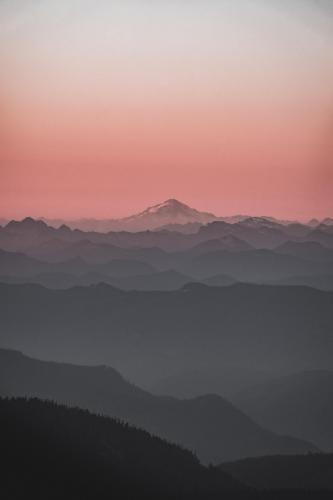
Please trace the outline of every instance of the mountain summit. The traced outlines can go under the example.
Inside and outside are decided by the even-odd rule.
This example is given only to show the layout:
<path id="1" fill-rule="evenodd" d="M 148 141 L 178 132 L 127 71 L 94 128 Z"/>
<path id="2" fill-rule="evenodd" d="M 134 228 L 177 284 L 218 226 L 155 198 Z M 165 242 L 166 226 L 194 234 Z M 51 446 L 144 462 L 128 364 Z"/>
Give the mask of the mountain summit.
<path id="1" fill-rule="evenodd" d="M 201 212 L 175 199 L 171 198 L 159 204 L 149 207 L 144 211 L 129 217 L 121 219 L 118 222 L 126 226 L 128 230 L 136 230 L 155 229 L 159 227 L 174 224 L 181 224 L 196 223 L 205 224 L 211 222 L 217 218 L 213 213 Z"/>
<path id="2" fill-rule="evenodd" d="M 117 231 L 115 232 L 123 231 L 134 232 L 150 230 L 155 230 L 159 228 L 165 228 L 165 229 L 182 226 L 189 224 L 196 225 L 205 224 L 220 219 L 213 214 L 197 210 L 173 198 L 170 198 L 163 202 L 150 207 L 141 212 L 123 218 L 98 220 L 94 219 L 83 219 L 68 221 L 57 219 L 52 220 L 48 219 L 42 219 L 53 227 L 58 227 L 66 222 L 69 227 L 73 229 L 80 229 L 84 231 L 97 231 L 102 232 Z"/>

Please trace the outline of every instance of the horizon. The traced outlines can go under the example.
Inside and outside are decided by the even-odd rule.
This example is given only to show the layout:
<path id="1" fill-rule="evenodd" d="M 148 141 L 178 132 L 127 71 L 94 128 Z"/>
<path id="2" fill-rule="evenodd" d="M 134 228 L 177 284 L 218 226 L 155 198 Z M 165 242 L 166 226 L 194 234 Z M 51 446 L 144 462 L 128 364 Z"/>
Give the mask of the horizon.
<path id="1" fill-rule="evenodd" d="M 42 220 L 48 223 L 52 223 L 52 221 L 56 221 L 73 222 L 83 220 L 97 220 L 95 221 L 120 220 L 130 217 L 139 215 L 147 210 L 156 206 L 164 204 L 170 201 L 175 201 L 192 209 L 198 210 L 200 212 L 208 213 L 217 218 L 241 217 L 256 218 L 271 218 L 280 221 L 300 222 L 301 223 L 306 224 L 312 220 L 317 220 L 321 222 L 326 219 L 333 219 L 333 216 L 328 215 L 320 217 L 297 218 L 292 216 L 288 217 L 279 217 L 278 215 L 264 214 L 237 213 L 223 214 L 214 212 L 207 207 L 199 208 L 196 206 L 191 205 L 181 199 L 171 197 L 159 202 L 147 204 L 145 207 L 138 208 L 135 212 L 124 214 L 117 217 L 112 215 L 104 217 L 97 217 L 85 215 L 79 217 L 61 216 L 53 215 L 55 216 L 50 216 L 31 214 L 24 214 L 19 217 L 6 216 L 0 213 L 0 218 L 9 222 L 13 221 L 17 221 L 19 222 L 30 218 L 34 220 Z"/>
<path id="2" fill-rule="evenodd" d="M 112 215 L 104 217 L 97 217 L 86 215 L 78 217 L 63 216 L 63 217 L 55 215 L 46 217 L 45 215 L 27 214 L 21 215 L 20 217 L 10 216 L 6 216 L 0 213 L 0 219 L 6 220 L 10 222 L 13 221 L 22 221 L 26 219 L 43 220 L 49 222 L 61 220 L 71 222 L 83 220 L 94 220 L 98 221 L 117 220 L 125 219 L 129 217 L 139 215 L 147 210 L 171 201 L 175 201 L 192 209 L 197 210 L 200 212 L 208 213 L 217 218 L 241 217 L 256 218 L 270 218 L 275 219 L 278 221 L 283 221 L 298 222 L 306 224 L 312 220 L 317 220 L 321 222 L 326 219 L 332 219 L 333 216 L 327 215 L 323 217 L 296 218 L 294 217 L 279 217 L 278 215 L 266 214 L 235 213 L 225 214 L 216 213 L 207 208 L 200 208 L 190 205 L 186 202 L 177 198 L 171 197 L 159 202 L 149 204 L 142 208 L 137 209 L 137 211 L 122 215 L 118 217 Z"/>

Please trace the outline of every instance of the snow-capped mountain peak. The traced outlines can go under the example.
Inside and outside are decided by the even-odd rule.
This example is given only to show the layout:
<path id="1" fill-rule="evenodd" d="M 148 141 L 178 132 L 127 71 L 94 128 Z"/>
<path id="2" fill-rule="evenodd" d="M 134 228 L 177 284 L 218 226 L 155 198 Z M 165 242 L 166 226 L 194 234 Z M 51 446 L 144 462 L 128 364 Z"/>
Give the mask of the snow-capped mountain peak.
<path id="1" fill-rule="evenodd" d="M 216 216 L 213 214 L 199 211 L 173 198 L 172 198 L 150 207 L 139 213 L 121 220 L 123 224 L 128 225 L 129 230 L 153 229 L 170 224 L 184 224 L 196 222 L 203 224 L 216 220 Z"/>

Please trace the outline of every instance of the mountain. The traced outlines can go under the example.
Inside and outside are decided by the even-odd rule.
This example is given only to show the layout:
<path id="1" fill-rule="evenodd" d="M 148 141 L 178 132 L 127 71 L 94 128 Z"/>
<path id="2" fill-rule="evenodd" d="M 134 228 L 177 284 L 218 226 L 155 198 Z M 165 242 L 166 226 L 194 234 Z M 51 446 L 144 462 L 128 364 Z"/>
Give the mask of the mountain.
<path id="1" fill-rule="evenodd" d="M 174 231 L 152 231 L 130 232 L 126 231 L 105 233 L 93 231 L 87 232 L 76 229 L 70 229 L 67 225 L 56 228 L 49 226 L 43 221 L 27 218 L 20 221 L 12 221 L 4 227 L 0 227 L 0 248 L 9 251 L 23 252 L 35 257 L 45 260 L 60 260 L 65 258 L 63 252 L 70 251 L 72 245 L 76 251 L 85 251 L 85 247 L 89 245 L 91 250 L 94 244 L 97 251 L 101 245 L 101 251 L 106 251 L 108 245 L 114 256 L 119 257 L 120 250 L 133 249 L 150 249 L 155 248 L 174 251 L 188 248 L 197 243 L 194 235 L 189 235 Z"/>
<path id="2" fill-rule="evenodd" d="M 126 218 L 121 219 L 121 220 L 117 222 L 123 225 L 122 230 L 140 231 L 142 230 L 153 229 L 170 224 L 182 224 L 195 223 L 205 224 L 214 220 L 217 218 L 213 213 L 201 212 L 175 199 L 169 199 L 164 202 L 148 208 L 142 212 Z"/>
<path id="3" fill-rule="evenodd" d="M 227 235 L 231 235 L 245 242 L 249 245 L 256 248 L 263 248 L 272 249 L 280 245 L 293 238 L 299 238 L 298 231 L 294 234 L 294 230 L 287 226 L 271 220 L 261 217 L 251 217 L 232 224 L 221 220 L 214 221 L 209 224 L 202 226 L 199 230 L 196 238 L 197 242 L 206 241 L 212 239 L 218 239 Z M 298 225 L 303 228 L 303 237 L 312 230 L 307 226 Z"/>
<path id="4" fill-rule="evenodd" d="M 196 209 L 192 208 L 176 199 L 172 198 L 160 203 L 149 207 L 141 212 L 134 214 L 130 216 L 117 219 L 105 219 L 83 218 L 74 220 L 54 219 L 41 218 L 42 221 L 56 228 L 65 225 L 73 229 L 79 229 L 87 232 L 94 231 L 98 232 L 123 231 L 141 231 L 157 229 L 176 231 L 186 234 L 196 232 L 200 226 L 216 220 L 224 221 L 230 224 L 238 223 L 253 217 L 239 214 L 228 216 L 217 216 L 209 212 L 202 212 Z M 264 221 L 267 223 L 274 223 L 286 226 L 295 222 L 288 220 L 282 220 L 266 216 L 252 218 Z"/>
<path id="5" fill-rule="evenodd" d="M 317 444 L 322 450 L 333 451 L 333 403 L 332 399 L 333 389 L 333 371 L 323 370 L 310 370 L 284 376 L 258 384 L 232 396 L 232 401 L 263 425 L 277 432 L 284 433 L 289 433 L 303 439 L 307 439 Z M 332 341 L 327 338 L 327 346 Z"/>
<path id="6" fill-rule="evenodd" d="M 1 492 L 3 498 L 14 500 L 26 498 L 57 500 L 87 499 L 85 500 L 116 498 L 120 500 L 128 500 L 144 498 L 148 500 L 204 500 L 208 498 L 215 500 L 222 498 L 227 494 L 229 498 L 246 498 L 246 489 L 224 472 L 213 468 L 208 469 L 200 465 L 192 453 L 114 419 L 95 415 L 77 408 L 71 408 L 35 399 L 28 400 L 20 399 L 0 399 L 0 432 L 2 461 Z"/>
<path id="7" fill-rule="evenodd" d="M 5 396 L 26 396 L 52 400 L 69 405 L 88 409 L 93 412 L 118 418 L 194 451 L 204 463 L 217 463 L 242 457 L 281 453 L 303 453 L 317 449 L 309 443 L 289 437 L 277 435 L 262 428 L 226 400 L 218 396 L 208 395 L 186 400 L 180 400 L 175 398 L 154 396 L 125 381 L 117 371 L 104 366 L 79 366 L 40 361 L 28 358 L 17 352 L 0 350 L 0 368 L 1 372 L 0 395 Z"/>
<path id="8" fill-rule="evenodd" d="M 295 235 L 304 235 L 315 225 L 301 224 L 294 221 L 286 220 L 281 220 L 267 216 L 253 217 L 246 215 L 217 216 L 209 212 L 203 212 L 189 206 L 173 198 L 163 202 L 147 208 L 141 212 L 125 217 L 117 219 L 92 219 L 86 218 L 75 220 L 51 219 L 41 218 L 37 220 L 41 228 L 42 224 L 52 226 L 52 229 L 58 229 L 62 228 L 63 231 L 71 229 L 89 233 L 93 232 L 98 233 L 121 232 L 143 232 L 149 230 L 160 230 L 172 232 L 177 232 L 185 234 L 193 234 L 197 232 L 201 226 L 216 221 L 226 222 L 229 225 L 242 224 L 245 226 L 254 228 L 258 226 L 264 226 L 267 228 L 285 228 L 286 232 L 295 233 Z M 12 230 L 16 229 L 17 221 L 11 221 L 8 228 Z M 23 220 L 27 228 L 32 220 L 30 216 Z M 3 226 L 8 221 L 3 219 Z M 331 219 L 326 219 L 328 225 Z"/>
<path id="9" fill-rule="evenodd" d="M 310 241 L 320 237 L 325 239 L 324 246 L 330 246 L 330 240 L 333 236 L 330 232 L 331 226 L 320 226 L 315 230 L 321 234 L 316 236 L 310 226 L 298 224 L 283 225 L 263 217 L 245 219 L 235 223 L 229 223 L 222 220 L 214 220 L 203 225 L 199 223 L 178 224 L 162 226 L 153 230 L 132 231 L 112 231 L 107 233 L 92 231 L 73 230 L 64 225 L 57 228 L 49 226 L 44 222 L 27 218 L 21 221 L 12 221 L 4 227 L 0 227 L 0 248 L 9 251 L 23 252 L 33 257 L 45 260 L 62 260 L 76 254 L 88 259 L 97 258 L 119 258 L 121 251 L 140 248 L 158 248 L 167 252 L 179 252 L 184 251 L 210 240 L 221 240 L 224 244 L 223 248 L 239 249 L 240 243 L 244 251 L 248 247 L 272 249 L 290 240 L 295 241 Z M 146 211 L 142 217 L 160 217 L 159 209 L 163 212 L 165 208 L 171 209 L 173 205 L 162 206 L 151 213 Z M 193 232 L 193 224 L 199 224 L 197 231 Z M 174 230 L 164 228 L 174 226 Z M 179 227 L 185 228 L 180 232 Z"/>
<path id="10" fill-rule="evenodd" d="M 238 480 L 250 486 L 265 490 L 294 490 L 297 499 L 297 490 L 304 490 L 308 491 L 315 490 L 327 491 L 327 496 L 332 495 L 333 485 L 333 454 L 311 454 L 306 455 L 294 456 L 270 456 L 255 458 L 251 458 L 229 463 L 225 463 L 220 466 L 221 470 L 228 473 Z"/>
<path id="11" fill-rule="evenodd" d="M 107 264 L 111 261 L 137 261 L 137 269 L 128 274 L 138 275 L 171 270 L 199 279 L 205 279 L 217 275 L 226 274 L 238 281 L 265 282 L 284 279 L 295 276 L 323 275 L 330 274 L 331 264 L 331 250 L 316 243 L 290 241 L 290 237 L 284 233 L 284 229 L 270 228 L 278 224 L 269 222 L 268 227 L 257 220 L 243 223 L 228 224 L 224 222 L 216 222 L 202 226 L 197 234 L 182 234 L 178 232 L 160 231 L 148 231 L 136 233 L 125 232 L 119 233 L 87 233 L 62 227 L 55 230 L 40 221 L 26 220 L 12 223 L 4 228 L 0 228 L 0 246 L 6 251 L 20 253 L 45 263 L 29 270 L 29 275 L 55 271 L 54 267 L 46 266 L 45 262 L 59 264 L 58 272 L 72 273 L 71 265 L 64 266 L 63 262 L 81 259 L 80 274 L 92 271 L 107 274 L 118 274 L 116 262 L 113 266 L 113 272 L 94 268 L 98 264 Z M 271 246 L 271 230 L 282 244 L 275 250 L 253 248 L 250 239 L 255 245 L 263 244 Z M 0 275 L 14 275 L 6 263 L 2 269 L 0 261 Z M 1 253 L 0 260 L 5 255 Z M 17 275 L 23 274 L 18 271 Z"/>
<path id="12" fill-rule="evenodd" d="M 123 291 L 104 284 L 86 287 L 76 287 L 66 290 L 50 290 L 37 285 L 14 285 L 0 284 L 0 342 L 2 346 L 20 349 L 34 356 L 86 364 L 109 364 L 143 386 L 169 375 L 196 370 L 223 373 L 227 367 L 238 367 L 238 375 L 254 370 L 282 374 L 309 369 L 328 369 L 332 366 L 333 348 L 332 341 L 333 318 L 332 309 L 333 294 L 306 287 L 293 287 L 238 284 L 225 287 L 187 286 L 175 291 Z"/>
<path id="13" fill-rule="evenodd" d="M 205 224 L 218 218 L 214 214 L 206 212 L 201 212 L 177 200 L 172 198 L 148 208 L 141 212 L 124 218 L 99 220 L 93 219 L 82 219 L 74 221 L 66 221 L 66 224 L 73 229 L 80 229 L 84 231 L 97 231 L 101 232 L 118 231 L 128 231 L 133 232 L 151 230 L 164 226 L 173 225 L 185 225 L 191 223 Z M 60 220 L 50 220 L 44 219 L 47 223 L 54 224 L 57 226 L 65 222 Z"/>

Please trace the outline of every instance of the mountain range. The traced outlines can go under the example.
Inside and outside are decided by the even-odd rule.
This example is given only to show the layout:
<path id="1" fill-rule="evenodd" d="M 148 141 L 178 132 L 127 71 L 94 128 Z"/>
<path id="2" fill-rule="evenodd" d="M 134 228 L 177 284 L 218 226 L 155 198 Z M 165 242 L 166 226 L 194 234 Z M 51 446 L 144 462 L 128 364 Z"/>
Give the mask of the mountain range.
<path id="1" fill-rule="evenodd" d="M 331 458 L 317 453 L 333 451 L 332 365 L 333 349 L 333 225 L 330 219 L 301 222 L 262 217 L 237 216 L 225 218 L 193 209 L 173 198 L 128 218 L 102 221 L 49 221 L 26 218 L 21 221 L 10 221 L 0 227 L 0 348 L 0 396 L 44 398 L 118 419 L 118 422 L 41 401 L 0 400 L 7 421 L 2 419 L 4 436 L 17 436 L 11 458 L 25 478 L 22 484 L 33 487 L 33 498 L 37 498 L 35 479 L 30 484 L 30 462 L 53 481 L 48 469 L 52 461 L 63 479 L 69 480 L 66 467 L 72 466 L 75 478 L 68 497 L 86 497 L 74 488 L 87 463 L 93 479 L 101 482 L 101 496 L 110 486 L 133 497 L 133 489 L 124 487 L 128 481 L 157 498 L 220 498 L 225 487 L 245 493 L 259 499 L 258 489 L 289 488 L 293 500 L 304 490 L 332 487 L 329 476 Z M 143 468 L 134 464 L 139 456 L 129 450 L 137 445 L 144 455 Z M 156 445 L 156 456 L 166 456 L 156 468 L 149 450 Z M 220 468 L 202 468 L 191 451 L 204 463 L 222 464 Z M 43 497 L 52 498 L 53 491 L 45 493 L 47 482 L 40 481 Z M 101 431 L 82 437 L 88 424 Z M 59 432 L 49 425 L 55 417 L 61 424 Z M 54 491 L 55 498 L 67 496 L 64 489 Z M 94 491 L 90 479 L 82 488 Z M 174 455 L 179 471 L 169 465 Z M 264 498 L 273 498 L 273 492 L 263 491 Z M 221 472 L 223 468 L 234 476 L 234 480 Z M 73 462 L 59 459 L 72 455 Z M 136 432 L 129 424 L 146 430 Z M 303 460 L 299 454 L 312 453 Z M 173 445 L 150 436 L 159 436 Z M 125 440 L 116 441 L 117 432 Z M 66 442 L 66 431 L 73 441 Z M 78 425 L 80 436 L 72 430 Z M 163 467 L 169 469 L 164 478 Z M 36 426 L 41 426 L 40 438 Z"/>
<path id="2" fill-rule="evenodd" d="M 68 221 L 61 219 L 49 219 L 43 218 L 42 220 L 55 227 L 65 224 L 74 229 L 80 229 L 86 231 L 96 231 L 100 232 L 119 231 L 129 231 L 134 232 L 148 230 L 153 230 L 158 228 L 169 229 L 175 229 L 181 232 L 192 232 L 193 227 L 199 226 L 217 220 L 222 220 L 232 223 L 238 222 L 249 217 L 246 215 L 238 215 L 226 217 L 219 217 L 212 213 L 200 211 L 174 198 L 170 198 L 161 203 L 149 207 L 141 212 L 125 217 L 118 219 L 91 219 L 87 218 Z M 275 219 L 267 216 L 267 220 L 277 220 Z M 281 221 L 281 223 L 287 223 L 291 221 Z"/>
<path id="3" fill-rule="evenodd" d="M 0 229 L 0 273 L 3 282 L 22 282 L 23 278 L 30 281 L 53 287 L 63 287 L 97 283 L 102 281 L 124 289 L 174 289 L 190 281 L 199 281 L 213 285 L 229 284 L 237 281 L 246 282 L 294 285 L 307 285 L 326 290 L 332 289 L 333 263 L 333 250 L 330 246 L 333 235 L 329 225 L 319 231 L 322 238 L 318 238 L 318 230 L 295 224 L 283 225 L 261 219 L 248 219 L 232 224 L 221 221 L 213 222 L 200 227 L 196 233 L 184 234 L 174 231 L 115 232 L 102 233 L 73 230 L 65 226 L 55 229 L 42 222 L 27 218 L 20 222 L 11 221 L 6 227 Z M 319 239 L 325 238 L 324 244 L 314 240 L 315 236 Z"/>
<path id="4" fill-rule="evenodd" d="M 22 398 L 10 399 L 0 398 L 0 427 L 1 453 L 4 459 L 2 464 L 1 491 L 2 497 L 11 500 L 19 500 L 26 498 L 57 500 L 61 498 L 65 500 L 82 499 L 90 500 L 115 498 L 125 500 L 144 498 L 150 500 L 170 500 L 176 498 L 180 500 L 202 500 L 209 498 L 216 500 L 227 494 L 230 499 L 246 498 L 246 488 L 221 470 L 203 467 L 192 453 L 117 420 L 92 414 L 85 410 L 57 405 L 53 403 L 34 399 L 27 400 Z"/>
<path id="5" fill-rule="evenodd" d="M 141 212 L 125 217 L 118 219 L 101 219 L 85 218 L 73 220 L 41 218 L 39 219 L 56 228 L 65 225 L 73 229 L 79 229 L 86 232 L 118 232 L 122 231 L 133 232 L 161 229 L 163 230 L 178 231 L 185 234 L 195 232 L 202 225 L 215 221 L 223 221 L 232 224 L 238 223 L 252 218 L 265 220 L 268 223 L 277 224 L 288 226 L 297 223 L 292 220 L 283 220 L 268 216 L 258 217 L 253 217 L 248 215 L 217 216 L 212 213 L 200 211 L 174 198 L 171 198 L 161 203 L 148 207 Z M 328 217 L 322 220 L 312 219 L 304 225 L 314 228 L 333 224 L 333 219 Z M 0 225 L 4 226 L 11 221 L 4 218 L 0 218 Z"/>
<path id="6" fill-rule="evenodd" d="M 295 436 L 308 439 L 315 443 L 324 451 L 333 451 L 333 402 L 332 398 L 333 392 L 333 370 L 307 370 L 259 382 L 238 392 L 230 397 L 233 402 L 263 425 L 276 432 L 283 433 L 288 432 Z"/>
<path id="7" fill-rule="evenodd" d="M 238 284 L 225 287 L 213 287 L 193 282 L 176 291 L 123 291 L 105 284 L 71 288 L 64 290 L 51 290 L 35 284 L 12 285 L 0 284 L 0 345 L 20 349 L 38 357 L 83 363 L 103 363 L 110 364 L 130 378 L 141 384 L 151 383 L 167 375 L 196 370 L 223 372 L 228 366 L 238 367 L 237 373 L 253 371 L 272 371 L 280 374 L 309 369 L 330 369 L 333 352 L 332 333 L 333 323 L 333 292 L 326 292 L 306 287 L 293 287 Z"/>
<path id="8" fill-rule="evenodd" d="M 224 398 L 214 395 L 207 395 L 191 399 L 184 400 L 168 397 L 155 396 L 127 382 L 117 371 L 105 366 L 79 366 L 41 361 L 26 357 L 17 352 L 0 349 L 0 395 L 9 397 L 20 396 L 47 399 L 71 406 L 84 408 L 96 413 L 110 416 L 120 419 L 195 452 L 203 463 L 217 463 L 244 457 L 286 453 L 303 453 L 317 450 L 308 442 L 276 434 L 259 426 Z"/>

